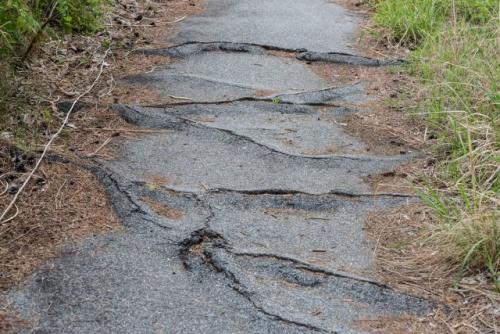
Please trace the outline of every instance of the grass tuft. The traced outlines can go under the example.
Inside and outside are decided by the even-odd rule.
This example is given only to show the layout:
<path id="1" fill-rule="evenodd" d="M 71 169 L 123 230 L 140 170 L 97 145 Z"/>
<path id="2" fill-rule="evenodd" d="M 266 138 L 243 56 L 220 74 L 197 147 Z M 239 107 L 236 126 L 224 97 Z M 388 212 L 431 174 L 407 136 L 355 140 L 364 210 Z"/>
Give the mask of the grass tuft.
<path id="1" fill-rule="evenodd" d="M 498 15 L 499 5 L 497 0 L 388 0 L 373 1 L 377 12 L 374 17 L 374 21 L 381 27 L 386 28 L 385 35 L 390 41 L 412 47 L 417 47 L 420 43 L 438 33 L 450 23 L 450 18 L 463 20 L 472 24 L 485 24 L 489 22 L 492 16 Z"/>

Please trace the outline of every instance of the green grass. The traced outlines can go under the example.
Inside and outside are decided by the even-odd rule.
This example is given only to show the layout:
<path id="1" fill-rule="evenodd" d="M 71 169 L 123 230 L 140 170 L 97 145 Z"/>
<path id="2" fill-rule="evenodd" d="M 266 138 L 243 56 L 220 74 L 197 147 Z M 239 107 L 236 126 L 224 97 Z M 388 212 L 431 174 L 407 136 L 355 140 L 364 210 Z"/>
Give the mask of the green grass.
<path id="1" fill-rule="evenodd" d="M 450 19 L 464 20 L 472 24 L 476 24 L 481 25 L 489 22 L 494 15 L 498 15 L 499 4 L 497 0 L 386 0 L 374 1 L 376 12 L 374 19 L 375 23 L 382 27 L 387 28 L 386 36 L 390 41 L 403 44 L 410 47 L 416 47 L 423 41 L 429 37 L 438 33 L 450 23 Z"/>
<path id="2" fill-rule="evenodd" d="M 487 273 L 496 289 L 500 290 L 498 279 L 500 271 L 500 228 L 499 224 L 500 184 L 499 172 L 500 166 L 500 95 L 499 91 L 500 59 L 498 55 L 500 36 L 499 2 L 487 0 L 381 0 L 375 3 L 376 11 L 374 20 L 383 30 L 389 42 L 396 43 L 413 49 L 409 63 L 403 70 L 418 79 L 417 90 L 421 92 L 416 112 L 425 115 L 430 127 L 437 135 L 436 155 L 438 159 L 437 173 L 429 178 L 429 186 L 420 194 L 424 202 L 431 207 L 441 223 L 434 229 L 430 244 L 440 249 L 438 254 L 445 260 L 456 264 L 459 279 L 466 271 Z"/>

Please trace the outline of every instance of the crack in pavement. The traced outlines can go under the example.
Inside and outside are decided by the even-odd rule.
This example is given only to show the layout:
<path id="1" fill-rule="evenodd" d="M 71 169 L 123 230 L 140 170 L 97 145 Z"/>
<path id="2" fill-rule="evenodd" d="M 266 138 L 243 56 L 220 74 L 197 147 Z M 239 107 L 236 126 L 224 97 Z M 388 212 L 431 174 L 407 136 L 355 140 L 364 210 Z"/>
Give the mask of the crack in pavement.
<path id="1" fill-rule="evenodd" d="M 285 189 L 270 189 L 248 190 L 238 190 L 226 188 L 216 188 L 212 189 L 208 189 L 207 192 L 210 193 L 236 193 L 250 195 L 293 195 L 300 194 L 321 197 L 321 196 L 330 195 L 343 196 L 352 198 L 363 197 L 389 197 L 412 198 L 417 198 L 418 196 L 410 194 L 389 192 L 369 193 L 356 193 L 352 192 L 332 191 L 324 193 L 316 194 L 293 190 Z"/>
<path id="2" fill-rule="evenodd" d="M 251 43 L 244 43 L 217 41 L 208 42 L 189 41 L 184 43 L 176 45 L 167 48 L 138 50 L 135 52 L 147 55 L 157 55 L 168 56 L 178 58 L 185 58 L 199 53 L 220 51 L 225 52 L 238 52 L 258 54 L 263 54 L 267 51 L 279 51 L 292 53 L 296 53 L 296 59 L 309 62 L 317 62 L 343 64 L 375 67 L 399 65 L 404 61 L 400 59 L 378 59 L 356 55 L 344 52 L 321 52 L 309 51 L 304 48 L 291 49 L 271 45 Z"/>
<path id="3" fill-rule="evenodd" d="M 417 198 L 418 196 L 410 194 L 389 192 L 369 193 L 357 193 L 351 192 L 333 191 L 317 194 L 304 192 L 295 190 L 285 189 L 268 189 L 246 190 L 238 190 L 226 188 L 214 188 L 212 189 L 208 189 L 204 192 L 209 193 L 236 193 L 241 194 L 258 196 L 259 195 L 301 195 L 299 194 L 319 197 L 327 195 L 345 196 L 350 198 L 369 197 L 388 197 L 411 198 Z"/>
<path id="4" fill-rule="evenodd" d="M 283 189 L 319 194 L 331 192 L 359 194 L 369 193 L 370 189 L 363 178 L 391 170 L 410 158 L 408 154 L 405 158 L 400 156 L 379 158 L 375 157 L 306 157 L 276 150 L 236 135 L 210 127 L 174 122 L 171 128 L 177 131 L 149 135 L 137 140 L 123 142 L 119 147 L 122 159 L 102 162 L 110 169 L 131 180 L 143 182 L 145 173 L 152 173 L 171 180 L 175 190 L 194 191 L 191 189 L 232 189 L 236 190 Z M 141 162 L 152 159 L 156 162 L 152 165 L 145 165 Z M 139 119 L 137 124 L 149 126 Z M 183 174 L 179 171 L 190 171 Z M 128 163 L 123 163 L 124 158 Z"/>
<path id="5" fill-rule="evenodd" d="M 196 270 L 197 262 L 193 265 L 188 262 L 193 261 L 192 257 L 196 257 L 201 259 L 203 264 L 215 271 L 224 274 L 231 283 L 231 288 L 237 292 L 250 302 L 255 309 L 278 320 L 293 324 L 315 331 L 325 333 L 338 333 L 338 331 L 334 331 L 307 323 L 285 318 L 276 313 L 269 311 L 255 300 L 255 293 L 238 278 L 237 274 L 230 269 L 225 261 L 221 259 L 215 254 L 215 250 L 223 251 L 238 257 L 265 258 L 276 260 L 283 263 L 291 263 L 293 268 L 300 270 L 304 270 L 316 274 L 320 274 L 333 277 L 356 281 L 362 284 L 367 284 L 388 291 L 393 291 L 390 287 L 375 281 L 357 276 L 348 273 L 331 271 L 308 264 L 296 259 L 275 254 L 256 253 L 236 251 L 227 242 L 222 235 L 213 230 L 208 227 L 193 232 L 190 237 L 179 243 L 183 247 L 180 252 L 184 265 L 189 271 Z M 292 275 L 290 279 L 302 286 L 308 288 L 313 288 L 323 284 L 321 281 L 299 278 Z M 427 302 L 420 298 L 420 302 L 424 305 Z M 414 297 L 408 296 L 410 299 Z"/>
<path id="6" fill-rule="evenodd" d="M 290 102 L 286 101 L 276 100 L 270 97 L 242 97 L 240 98 L 232 99 L 216 101 L 184 101 L 164 103 L 154 104 L 148 104 L 140 105 L 141 107 L 154 108 L 162 108 L 179 106 L 194 105 L 224 105 L 231 104 L 237 102 L 267 102 L 275 104 L 281 104 L 297 106 L 302 105 L 306 106 L 319 107 L 341 107 L 341 104 L 316 102 L 298 103 Z M 111 107 L 117 106 L 116 104 Z"/>
<path id="7" fill-rule="evenodd" d="M 386 285 L 371 279 L 359 276 L 354 275 L 347 272 L 329 270 L 316 266 L 310 264 L 294 258 L 286 256 L 276 254 L 266 253 L 257 253 L 242 251 L 238 251 L 227 249 L 225 250 L 234 255 L 243 257 L 264 258 L 271 258 L 276 259 L 282 261 L 287 261 L 297 265 L 296 268 L 303 269 L 315 273 L 321 273 L 330 276 L 339 277 L 366 283 L 369 283 L 382 288 L 387 289 L 392 289 Z"/>
<path id="8" fill-rule="evenodd" d="M 293 154 L 279 150 L 257 141 L 252 138 L 248 136 L 243 135 L 235 131 L 223 128 L 208 126 L 202 123 L 185 118 L 179 117 L 178 119 L 183 121 L 187 124 L 204 128 L 217 130 L 239 138 L 254 144 L 267 149 L 275 153 L 280 154 L 286 155 L 292 157 L 323 160 L 321 159 L 330 159 L 334 158 L 343 159 L 366 162 L 367 161 L 383 160 L 398 161 L 403 161 L 407 160 L 409 156 L 402 158 L 401 156 L 393 157 L 381 157 L 365 155 L 356 155 L 334 154 L 323 156 L 319 156 L 300 154 Z"/>
<path id="9" fill-rule="evenodd" d="M 120 182 L 114 177 L 112 173 L 108 171 L 103 167 L 96 163 L 96 165 L 89 168 L 97 177 L 107 188 L 109 193 L 119 193 L 125 197 L 125 201 L 129 203 L 133 208 L 133 209 L 128 208 L 128 205 L 121 205 L 127 208 L 125 212 L 127 213 L 123 214 L 124 211 L 119 209 L 115 207 L 115 210 L 121 213 L 123 218 L 131 217 L 135 213 L 137 213 L 145 215 L 146 213 L 142 208 L 130 194 L 127 190 L 125 190 L 120 186 Z M 114 204 L 119 203 L 123 203 L 123 200 L 116 200 L 114 201 L 110 201 Z"/>
<path id="10" fill-rule="evenodd" d="M 189 254 L 194 252 L 195 256 L 201 257 L 204 263 L 216 271 L 225 275 L 232 283 L 231 288 L 242 296 L 258 311 L 263 314 L 272 318 L 277 321 L 282 322 L 296 326 L 306 328 L 315 332 L 335 334 L 337 333 L 320 328 L 313 325 L 287 319 L 271 312 L 260 306 L 253 300 L 251 292 L 247 290 L 244 286 L 231 271 L 217 261 L 207 249 L 198 249 L 193 252 L 193 248 L 198 246 L 203 247 L 205 243 L 210 243 L 211 247 L 224 248 L 228 245 L 222 235 L 208 228 L 204 228 L 192 232 L 190 236 L 179 243 L 180 247 L 179 255 L 182 260 L 184 265 L 187 270 L 193 270 L 193 266 L 189 262 Z"/>
<path id="11" fill-rule="evenodd" d="M 128 76 L 122 79 L 126 83 L 146 85 L 155 89 L 158 95 L 164 97 L 179 96 L 198 102 L 213 102 L 251 97 L 257 98 L 263 92 L 280 92 L 265 98 L 288 102 L 305 104 L 328 103 L 338 100 L 355 103 L 362 103 L 370 101 L 370 97 L 364 92 L 362 81 L 349 85 L 328 87 L 329 83 L 315 74 L 299 60 L 285 60 L 278 56 L 247 53 L 217 53 L 203 52 L 183 59 L 183 61 L 174 63 L 161 70 L 146 74 Z"/>
<path id="12" fill-rule="evenodd" d="M 394 161 L 403 162 L 416 157 L 418 153 L 404 155 L 390 156 L 378 156 L 362 154 L 329 154 L 319 155 L 295 154 L 278 149 L 255 139 L 249 136 L 230 129 L 206 124 L 202 122 L 188 118 L 176 115 L 174 111 L 172 114 L 173 119 L 161 119 L 156 115 L 138 110 L 138 109 L 129 106 L 125 106 L 117 109 L 124 120 L 135 125 L 144 126 L 154 128 L 165 128 L 169 129 L 176 128 L 176 123 L 182 123 L 189 126 L 208 129 L 208 130 L 219 131 L 230 135 L 264 148 L 272 152 L 292 157 L 321 160 L 326 159 L 343 159 L 364 162 L 385 160 L 386 161 Z M 135 114 L 141 115 L 142 119 L 137 117 Z M 143 121 L 147 119 L 150 121 Z"/>

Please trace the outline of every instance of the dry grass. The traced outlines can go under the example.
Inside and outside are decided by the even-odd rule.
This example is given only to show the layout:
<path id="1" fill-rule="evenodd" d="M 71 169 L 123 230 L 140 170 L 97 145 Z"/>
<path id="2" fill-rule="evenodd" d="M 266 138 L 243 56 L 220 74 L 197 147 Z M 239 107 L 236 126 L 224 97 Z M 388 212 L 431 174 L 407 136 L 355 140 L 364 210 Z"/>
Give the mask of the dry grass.
<path id="1" fill-rule="evenodd" d="M 494 333 L 500 329 L 500 298 L 493 292 L 484 273 L 478 272 L 457 284 L 456 279 L 457 266 L 450 262 L 443 259 L 450 250 L 433 247 L 431 241 L 433 235 L 432 230 L 440 224 L 434 217 L 430 209 L 422 204 L 413 204 L 382 212 L 373 213 L 366 221 L 367 230 L 375 246 L 374 254 L 376 273 L 378 279 L 400 290 L 427 298 L 431 298 L 447 306 L 439 308 L 431 317 L 424 319 L 406 319 L 411 320 L 408 328 L 414 328 L 413 333 Z M 382 326 L 388 331 L 381 331 L 391 333 L 391 329 L 399 326 L 399 318 L 392 321 L 385 320 L 372 323 L 375 327 Z M 428 330 L 421 329 L 424 323 Z M 403 331 L 394 331 L 395 334 Z"/>
<path id="2" fill-rule="evenodd" d="M 364 178 L 365 182 L 370 185 L 372 191 L 377 193 L 388 192 L 414 194 L 415 188 L 423 184 L 424 180 L 422 171 L 431 168 L 433 161 L 432 159 L 415 159 L 407 163 L 399 165 L 392 170 L 380 174 L 370 175 Z"/>
<path id="3" fill-rule="evenodd" d="M 371 333 L 384 334 L 427 334 L 448 333 L 448 327 L 441 320 L 441 314 L 439 313 L 429 317 L 420 318 L 408 316 L 396 317 L 384 317 L 377 319 L 358 321 L 358 327 L 361 329 L 370 331 Z"/>
<path id="4" fill-rule="evenodd" d="M 55 153 L 77 160 L 81 158 L 96 157 L 103 159 L 111 159 L 116 158 L 116 153 L 109 148 L 115 139 L 128 138 L 133 139 L 142 136 L 163 131 L 164 130 L 143 129 L 126 122 L 118 113 L 104 108 L 97 107 L 95 108 L 88 108 L 74 115 L 72 124 L 74 128 L 67 129 L 63 134 L 59 143 L 51 150 Z"/>
<path id="5" fill-rule="evenodd" d="M 28 190 L 20 196 L 18 214 L 11 220 L 0 224 L 0 289 L 4 290 L 18 284 L 42 262 L 52 257 L 56 256 L 59 246 L 69 242 L 75 242 L 85 236 L 107 232 L 118 228 L 118 224 L 105 195 L 104 190 L 97 180 L 87 171 L 71 163 L 47 162 L 39 170 Z M 2 175 L 1 183 L 11 189 L 21 183 L 26 173 L 11 171 Z M 12 195 L 4 194 L 0 199 L 0 205 L 2 209 L 10 200 Z M 3 159 L 2 170 L 5 170 L 7 161 Z"/>

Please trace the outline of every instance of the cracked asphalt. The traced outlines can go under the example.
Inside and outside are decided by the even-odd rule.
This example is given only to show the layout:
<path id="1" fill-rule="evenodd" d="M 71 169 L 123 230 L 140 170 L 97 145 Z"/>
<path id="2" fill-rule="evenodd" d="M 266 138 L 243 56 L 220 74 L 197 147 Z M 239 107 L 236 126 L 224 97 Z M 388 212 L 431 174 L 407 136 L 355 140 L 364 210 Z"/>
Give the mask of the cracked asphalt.
<path id="1" fill-rule="evenodd" d="M 183 96 L 190 101 L 152 106 L 115 105 L 125 120 L 138 126 L 166 131 L 115 142 L 116 160 L 95 160 L 93 171 L 107 188 L 108 195 L 123 225 L 123 230 L 103 236 L 89 238 L 81 244 L 67 246 L 60 257 L 46 264 L 19 290 L 8 295 L 13 307 L 26 318 L 37 319 L 37 333 L 365 333 L 357 321 L 382 317 L 407 315 L 424 316 L 435 306 L 432 302 L 396 291 L 372 279 L 373 247 L 363 228 L 363 222 L 369 212 L 403 204 L 415 200 L 411 195 L 392 193 L 374 193 L 366 180 L 368 176 L 390 171 L 412 156 L 380 156 L 367 153 L 365 143 L 342 130 L 335 118 L 364 111 L 336 106 L 338 102 L 362 103 L 371 99 L 364 92 L 364 82 L 334 87 L 308 68 L 307 62 L 317 61 L 365 66 L 381 66 L 393 63 L 356 55 L 350 46 L 359 19 L 338 5 L 322 0 L 206 0 L 204 13 L 189 18 L 178 24 L 177 33 L 170 41 L 174 47 L 144 53 L 176 57 L 178 62 L 153 72 L 123 79 L 153 90 L 161 96 Z M 270 50 L 292 53 L 295 57 L 278 56 Z"/>

